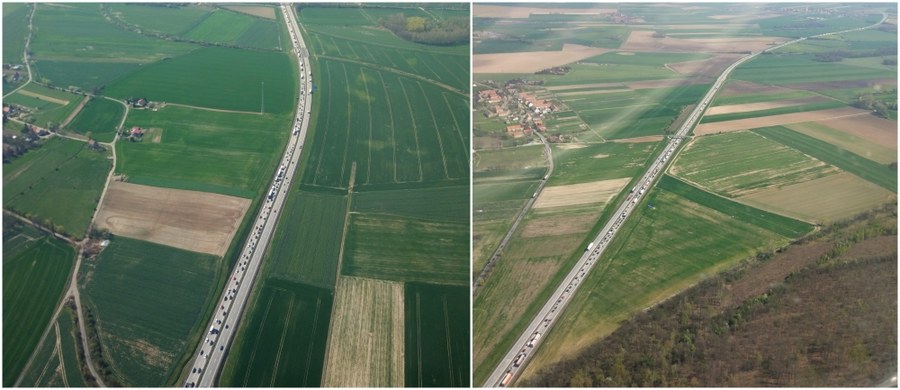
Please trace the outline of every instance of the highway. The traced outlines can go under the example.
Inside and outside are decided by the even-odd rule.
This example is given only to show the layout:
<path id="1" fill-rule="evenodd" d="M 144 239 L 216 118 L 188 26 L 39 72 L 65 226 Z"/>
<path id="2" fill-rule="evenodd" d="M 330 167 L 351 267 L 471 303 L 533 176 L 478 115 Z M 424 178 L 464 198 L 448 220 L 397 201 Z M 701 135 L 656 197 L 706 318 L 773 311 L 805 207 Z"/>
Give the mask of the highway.
<path id="1" fill-rule="evenodd" d="M 552 149 L 544 136 L 536 131 L 534 133 L 540 138 L 544 146 L 545 152 L 548 157 L 548 170 L 541 180 L 536 190 L 531 198 L 527 200 L 524 206 L 517 215 L 513 223 L 500 242 L 490 258 L 472 284 L 472 288 L 473 296 L 477 295 L 478 290 L 488 276 L 494 264 L 500 257 L 502 252 L 526 214 L 532 207 L 537 198 L 543 190 L 547 181 L 554 169 L 554 162 L 552 156 Z"/>
<path id="2" fill-rule="evenodd" d="M 307 133 L 310 108 L 311 74 L 308 67 L 308 53 L 300 35 L 300 30 L 291 5 L 282 3 L 281 10 L 286 20 L 292 39 L 294 52 L 298 60 L 300 80 L 300 92 L 295 120 L 290 129 L 291 136 L 279 166 L 273 176 L 272 186 L 266 194 L 265 202 L 256 218 L 249 237 L 240 254 L 239 261 L 230 275 L 216 304 L 211 317 L 203 331 L 200 343 L 195 349 L 188 376 L 184 382 L 184 387 L 213 387 L 216 383 L 223 364 L 233 341 L 236 330 L 244 313 L 264 255 L 274 232 L 279 213 L 288 195 L 291 182 L 298 165 Z"/>
<path id="3" fill-rule="evenodd" d="M 725 69 L 682 125 L 669 140 L 665 147 L 653 161 L 622 204 L 618 208 L 611 219 L 588 246 L 584 253 L 493 371 L 481 387 L 506 387 L 513 383 L 523 371 L 546 335 L 569 303 L 571 297 L 577 290 L 587 274 L 593 269 L 609 244 L 645 194 L 649 192 L 659 175 L 678 152 L 681 139 L 689 133 L 702 117 L 705 110 L 733 70 L 761 53 L 776 50 L 787 45 L 802 41 L 808 38 L 798 38 L 743 57 Z M 882 24 L 887 17 L 885 14 L 881 21 L 871 26 L 816 35 L 815 37 L 861 30 Z"/>

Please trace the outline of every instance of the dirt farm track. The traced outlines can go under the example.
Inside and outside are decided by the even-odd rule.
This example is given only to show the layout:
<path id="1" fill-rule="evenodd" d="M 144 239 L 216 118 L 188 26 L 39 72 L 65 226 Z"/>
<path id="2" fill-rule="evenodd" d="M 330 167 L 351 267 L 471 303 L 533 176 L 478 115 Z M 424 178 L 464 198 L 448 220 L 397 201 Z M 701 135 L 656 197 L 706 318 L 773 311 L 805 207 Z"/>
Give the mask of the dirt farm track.
<path id="1" fill-rule="evenodd" d="M 113 234 L 152 242 L 187 250 L 223 256 L 251 202 L 247 199 L 210 193 L 162 188 L 119 182 L 111 182 L 97 218 L 97 227 L 107 229 Z"/>

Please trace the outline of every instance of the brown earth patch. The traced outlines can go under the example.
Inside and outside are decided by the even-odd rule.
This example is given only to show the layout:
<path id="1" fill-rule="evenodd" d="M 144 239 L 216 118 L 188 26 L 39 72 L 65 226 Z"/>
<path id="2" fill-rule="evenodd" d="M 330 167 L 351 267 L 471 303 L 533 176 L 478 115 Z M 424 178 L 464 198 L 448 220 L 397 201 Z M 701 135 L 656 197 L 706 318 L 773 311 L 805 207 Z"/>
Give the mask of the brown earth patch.
<path id="1" fill-rule="evenodd" d="M 163 134 L 163 129 L 155 127 L 146 129 L 143 138 L 148 140 L 153 143 L 161 143 L 161 138 Z"/>
<path id="2" fill-rule="evenodd" d="M 659 136 L 647 136 L 630 138 L 622 139 L 611 140 L 610 142 L 626 143 L 637 143 L 656 142 L 661 141 L 665 136 L 657 135 Z"/>
<path id="3" fill-rule="evenodd" d="M 557 93 L 556 96 L 560 97 L 571 96 L 588 95 L 603 94 L 612 93 L 627 92 L 632 90 L 624 87 L 623 89 L 607 89 L 591 90 L 587 90 L 567 92 Z"/>
<path id="4" fill-rule="evenodd" d="M 558 144 L 557 147 L 564 150 L 579 149 L 587 147 L 587 145 L 583 144 L 569 143 L 565 143 L 567 144 Z"/>
<path id="5" fill-rule="evenodd" d="M 536 237 L 566 235 L 580 233 L 589 230 L 596 222 L 596 215 L 592 213 L 572 215 L 557 215 L 535 218 L 527 222 L 521 234 L 524 238 Z"/>
<path id="6" fill-rule="evenodd" d="M 224 8 L 234 11 L 250 15 L 274 20 L 276 18 L 275 9 L 272 7 L 256 6 L 225 6 Z"/>
<path id="7" fill-rule="evenodd" d="M 898 145 L 897 128 L 897 123 L 889 120 L 877 117 L 873 115 L 818 120 L 818 123 L 853 135 L 870 141 L 883 146 L 896 150 Z"/>
<path id="8" fill-rule="evenodd" d="M 896 144 L 889 146 L 882 145 L 861 137 L 824 125 L 820 122 L 807 122 L 787 125 L 790 129 L 840 147 L 848 151 L 882 164 L 887 164 L 897 161 L 897 153 Z"/>
<path id="9" fill-rule="evenodd" d="M 35 92 L 29 91 L 23 88 L 16 92 L 18 93 L 27 96 L 50 102 L 61 105 L 65 105 L 69 103 L 69 101 L 56 98 L 40 94 Z"/>
<path id="10" fill-rule="evenodd" d="M 597 159 L 609 157 L 609 155 L 607 154 L 596 154 L 598 155 L 594 155 L 593 158 Z"/>
<path id="11" fill-rule="evenodd" d="M 881 236 L 870 239 L 867 239 L 854 245 L 841 256 L 843 258 L 862 258 L 883 255 L 890 252 L 897 253 L 898 241 L 896 234 L 892 236 Z"/>
<path id="12" fill-rule="evenodd" d="M 841 89 L 866 88 L 873 88 L 880 89 L 893 88 L 897 86 L 897 80 L 886 78 L 884 79 L 856 80 L 842 80 L 825 82 L 803 83 L 785 84 L 784 87 L 792 89 L 801 89 L 817 91 L 818 90 Z"/>
<path id="13" fill-rule="evenodd" d="M 500 5 L 493 5 L 473 4 L 473 16 L 477 17 L 510 19 L 513 18 L 528 18 L 533 14 L 552 14 L 575 15 L 599 15 L 615 13 L 617 9 L 597 8 L 547 8 Z"/>
<path id="14" fill-rule="evenodd" d="M 514 53 L 479 54 L 473 55 L 473 72 L 477 74 L 494 73 L 534 73 L 547 68 L 564 65 L 611 51 L 610 49 L 598 48 L 573 44 L 564 44 L 561 51 L 520 52 Z"/>
<path id="15" fill-rule="evenodd" d="M 551 86 L 545 87 L 548 91 L 569 90 L 574 89 L 597 88 L 623 87 L 626 85 L 622 83 L 590 83 L 588 84 L 565 85 L 559 86 Z"/>
<path id="16" fill-rule="evenodd" d="M 621 190 L 631 179 L 630 178 L 622 178 L 559 186 L 545 187 L 533 207 L 537 209 L 588 204 L 593 203 L 605 204 Z"/>
<path id="17" fill-rule="evenodd" d="M 78 105 L 70 114 L 60 125 L 60 127 L 65 127 L 78 115 L 88 102 L 91 99 L 86 95 L 79 103 Z"/>
<path id="18" fill-rule="evenodd" d="M 825 101 L 828 100 L 822 97 L 816 96 L 813 97 L 794 99 L 752 103 L 728 105 L 717 106 L 710 108 L 706 111 L 706 115 L 716 115 L 748 112 L 772 109 L 795 106 Z"/>
<path id="19" fill-rule="evenodd" d="M 187 250 L 223 256 L 228 248 L 238 227 L 251 203 L 249 199 L 210 193 L 163 188 L 119 182 L 111 182 L 107 190 L 107 194 L 97 216 L 97 227 L 107 229 L 114 234 L 170 246 Z"/>
<path id="20" fill-rule="evenodd" d="M 860 116 L 869 115 L 869 111 L 848 107 L 843 108 L 839 108 L 806 112 L 775 115 L 760 117 L 718 122 L 706 123 L 700 124 L 695 128 L 694 133 L 697 136 L 733 131 L 788 124 L 804 122 L 825 120 L 839 118 L 859 117 Z"/>
<path id="21" fill-rule="evenodd" d="M 785 38 L 773 37 L 753 37 L 747 38 L 739 37 L 717 38 L 703 38 L 685 39 L 669 37 L 659 38 L 653 37 L 654 31 L 632 31 L 625 43 L 621 45 L 620 49 L 629 51 L 678 52 L 711 52 L 726 53 L 745 52 L 749 50 L 758 51 L 768 48 L 774 43 L 784 42 Z"/>
<path id="22" fill-rule="evenodd" d="M 634 89 L 670 88 L 696 84 L 706 81 L 699 78 L 686 78 L 684 79 L 672 79 L 652 80 L 634 81 L 625 83 L 629 88 Z"/>
<path id="23" fill-rule="evenodd" d="M 743 55 L 737 54 L 722 54 L 704 60 L 690 61 L 667 64 L 667 67 L 677 73 L 682 74 L 697 76 L 715 77 L 722 73 L 727 67 Z"/>
<path id="24" fill-rule="evenodd" d="M 727 83 L 724 89 L 720 92 L 720 96 L 732 96 L 746 94 L 762 94 L 786 92 L 791 90 L 786 88 L 777 86 L 759 84 L 747 81 L 731 80 L 727 82 Z"/>
<path id="25" fill-rule="evenodd" d="M 776 188 L 769 188 L 738 198 L 739 202 L 803 220 L 823 223 L 843 219 L 892 201 L 896 201 L 896 194 L 846 172 L 843 172 L 812 180 Z"/>

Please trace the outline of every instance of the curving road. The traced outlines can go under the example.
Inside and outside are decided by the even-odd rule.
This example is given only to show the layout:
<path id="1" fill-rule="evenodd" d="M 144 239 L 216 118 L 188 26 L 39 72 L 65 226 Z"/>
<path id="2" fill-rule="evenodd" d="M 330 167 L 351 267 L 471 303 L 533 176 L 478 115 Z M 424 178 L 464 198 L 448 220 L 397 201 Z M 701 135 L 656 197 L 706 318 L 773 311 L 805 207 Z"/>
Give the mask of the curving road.
<path id="1" fill-rule="evenodd" d="M 292 134 L 279 167 L 273 177 L 273 184 L 265 198 L 265 203 L 256 219 L 244 249 L 240 254 L 239 262 L 234 268 L 214 309 L 212 316 L 204 329 L 205 334 L 196 348 L 189 372 L 183 384 L 187 387 L 211 387 L 215 385 L 252 291 L 264 255 L 274 232 L 279 212 L 282 208 L 287 197 L 292 179 L 297 168 L 309 125 L 311 74 L 308 67 L 308 53 L 302 40 L 298 23 L 290 4 L 281 4 L 281 10 L 286 20 L 299 66 L 298 72 L 301 76 L 300 91 L 295 121 L 289 130 Z"/>
<path id="2" fill-rule="evenodd" d="M 704 111 L 735 68 L 762 53 L 771 51 L 807 39 L 806 37 L 792 40 L 743 57 L 724 70 L 688 118 L 671 138 L 665 148 L 655 159 L 610 220 L 585 250 L 585 252 L 500 362 L 485 382 L 482 387 L 501 387 L 510 386 L 523 371 L 541 343 L 542 339 L 552 327 L 570 301 L 570 297 L 577 291 L 581 282 L 597 263 L 607 246 L 613 239 L 618 230 L 631 214 L 646 192 L 652 188 L 660 172 L 664 171 L 669 160 L 680 151 L 678 147 L 682 138 L 687 135 L 703 115 Z M 884 14 L 882 20 L 874 25 L 812 36 L 816 37 L 861 30 L 871 28 L 883 23 L 888 16 Z"/>

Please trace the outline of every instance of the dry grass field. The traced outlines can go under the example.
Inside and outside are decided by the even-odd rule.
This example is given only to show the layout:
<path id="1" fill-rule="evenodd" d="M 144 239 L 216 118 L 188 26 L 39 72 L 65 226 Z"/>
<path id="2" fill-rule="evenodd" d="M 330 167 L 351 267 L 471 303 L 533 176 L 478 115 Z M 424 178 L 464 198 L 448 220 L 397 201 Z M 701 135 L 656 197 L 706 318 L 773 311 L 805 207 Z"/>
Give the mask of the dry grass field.
<path id="1" fill-rule="evenodd" d="M 804 220 L 823 223 L 842 219 L 891 201 L 896 202 L 896 195 L 872 183 L 846 172 L 841 173 L 778 188 L 773 187 L 739 198 L 739 201 L 758 208 Z"/>
<path id="2" fill-rule="evenodd" d="M 715 77 L 722 72 L 725 68 L 738 59 L 742 55 L 734 54 L 720 54 L 704 60 L 682 62 L 667 64 L 667 67 L 680 74 L 691 75 L 700 75 L 710 77 Z"/>
<path id="3" fill-rule="evenodd" d="M 895 129 L 887 128 L 871 128 L 869 133 L 863 126 L 846 126 L 843 131 L 825 125 L 820 122 L 806 122 L 788 125 L 787 127 L 793 130 L 817 139 L 824 141 L 871 160 L 883 164 L 887 164 L 897 161 L 897 155 L 896 140 L 897 134 Z M 849 118 L 859 121 L 863 118 Z M 895 143 L 890 143 L 893 137 Z M 875 120 L 880 118 L 871 117 Z M 866 137 L 860 136 L 865 133 Z M 842 119 L 838 121 L 849 121 Z"/>
<path id="4" fill-rule="evenodd" d="M 827 101 L 827 99 L 820 97 L 812 97 L 808 98 L 794 99 L 752 103 L 738 104 L 715 106 L 708 109 L 705 115 L 713 115 L 739 113 L 781 108 Z"/>
<path id="5" fill-rule="evenodd" d="M 744 119 L 708 123 L 704 123 L 696 126 L 694 130 L 694 136 L 700 136 L 718 133 L 789 124 L 813 121 L 819 121 L 843 118 L 846 119 L 853 118 L 853 120 L 859 119 L 864 116 L 871 116 L 869 112 L 861 109 L 848 107 L 844 108 L 839 108 L 797 113 L 775 115 Z"/>
<path id="6" fill-rule="evenodd" d="M 554 14 L 601 15 L 615 13 L 617 9 L 601 8 L 544 8 L 516 6 L 475 4 L 473 7 L 473 17 L 498 18 L 529 18 L 531 14 Z"/>
<path id="7" fill-rule="evenodd" d="M 894 150 L 897 150 L 898 141 L 897 134 L 897 123 L 889 120 L 877 117 L 873 115 L 865 115 L 867 116 L 849 117 L 842 117 L 817 121 L 824 125 L 844 132 Z"/>
<path id="8" fill-rule="evenodd" d="M 760 84 L 747 81 L 737 80 L 729 80 L 724 88 L 720 91 L 719 96 L 725 97 L 746 94 L 760 94 L 773 93 L 771 94 L 790 91 L 790 89 L 777 86 Z"/>
<path id="9" fill-rule="evenodd" d="M 238 12 L 273 20 L 276 18 L 275 12 L 275 8 L 271 7 L 259 6 L 243 6 L 235 5 L 233 6 L 226 6 L 225 8 Z"/>
<path id="10" fill-rule="evenodd" d="M 785 38 L 772 37 L 732 38 L 705 38 L 683 39 L 670 37 L 658 38 L 653 37 L 654 31 L 632 31 L 627 40 L 621 45 L 620 50 L 660 52 L 717 52 L 726 53 L 733 52 L 737 46 L 744 50 L 758 51 L 768 48 L 775 42 L 784 42 Z"/>
<path id="11" fill-rule="evenodd" d="M 473 72 L 477 74 L 488 73 L 533 73 L 548 68 L 567 64 L 608 52 L 610 49 L 597 48 L 574 44 L 564 44 L 562 50 L 558 51 L 524 52 L 488 54 L 478 54 L 473 56 Z"/>
<path id="12" fill-rule="evenodd" d="M 353 277 L 341 276 L 336 289 L 322 382 L 322 387 L 404 387 L 404 290 L 403 283 Z"/>
<path id="13" fill-rule="evenodd" d="M 210 193 L 163 188 L 119 182 L 111 182 L 96 219 L 97 227 L 107 229 L 114 234 L 197 252 L 223 256 L 251 203 L 248 199 Z"/>
<path id="14" fill-rule="evenodd" d="M 567 185 L 546 187 L 542 192 L 533 207 L 536 209 L 591 204 L 596 203 L 601 205 L 606 203 L 613 197 L 628 183 L 631 178 L 623 178 Z"/>

